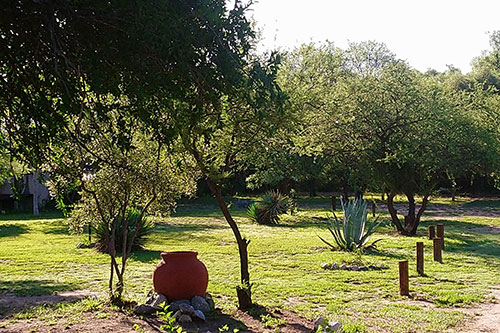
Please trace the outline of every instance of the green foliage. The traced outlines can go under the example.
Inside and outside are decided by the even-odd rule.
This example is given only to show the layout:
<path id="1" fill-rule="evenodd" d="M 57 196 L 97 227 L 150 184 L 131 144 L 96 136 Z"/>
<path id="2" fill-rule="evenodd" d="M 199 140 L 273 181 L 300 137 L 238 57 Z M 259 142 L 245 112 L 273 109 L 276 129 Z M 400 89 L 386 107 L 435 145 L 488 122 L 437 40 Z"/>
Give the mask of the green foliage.
<path id="1" fill-rule="evenodd" d="M 366 245 L 370 238 L 381 224 L 381 222 L 377 222 L 378 216 L 373 222 L 368 222 L 367 215 L 367 201 L 355 199 L 348 201 L 347 205 L 341 200 L 343 215 L 342 222 L 340 222 L 334 212 L 334 219 L 329 218 L 330 224 L 328 228 L 332 235 L 337 246 L 344 251 L 352 251 L 361 250 L 366 247 Z M 321 240 L 333 249 L 337 248 L 322 238 L 318 236 Z"/>
<path id="2" fill-rule="evenodd" d="M 176 320 L 173 315 L 173 311 L 168 311 L 169 307 L 169 305 L 164 303 L 159 304 L 163 311 L 156 312 L 159 318 L 162 322 L 165 322 L 160 326 L 161 330 L 170 333 L 180 333 L 185 332 L 183 328 L 180 326 L 176 324 Z"/>
<path id="3" fill-rule="evenodd" d="M 260 202 L 250 205 L 247 211 L 247 215 L 251 220 L 260 224 L 269 225 L 278 224 L 280 219 L 279 215 L 286 213 L 288 206 L 288 197 L 283 195 L 278 191 L 267 191 L 262 197 Z"/>
<path id="4" fill-rule="evenodd" d="M 126 212 L 127 226 L 127 232 L 129 241 L 133 239 L 132 251 L 142 249 L 145 241 L 145 236 L 153 230 L 154 226 L 154 222 L 146 216 L 141 218 L 141 212 L 139 209 L 131 208 Z M 100 252 L 109 253 L 109 243 L 106 239 L 106 226 L 98 220 L 95 226 L 95 233 L 97 237 L 96 247 Z M 116 252 L 122 252 L 123 236 L 123 225 L 122 218 L 118 217 L 116 224 L 115 241 Z M 138 233 L 133 237 L 134 233 L 138 228 Z"/>

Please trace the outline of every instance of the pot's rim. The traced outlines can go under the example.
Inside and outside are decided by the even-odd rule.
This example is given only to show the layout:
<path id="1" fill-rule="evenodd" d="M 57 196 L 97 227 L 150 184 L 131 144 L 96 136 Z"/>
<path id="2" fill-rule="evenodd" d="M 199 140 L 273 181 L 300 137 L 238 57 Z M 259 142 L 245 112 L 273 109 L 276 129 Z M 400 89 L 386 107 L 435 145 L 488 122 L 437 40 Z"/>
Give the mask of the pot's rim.
<path id="1" fill-rule="evenodd" d="M 161 256 L 164 260 L 168 259 L 177 258 L 183 258 L 194 257 L 196 258 L 198 254 L 198 252 L 194 251 L 173 251 L 171 252 L 163 252 L 160 254 Z"/>

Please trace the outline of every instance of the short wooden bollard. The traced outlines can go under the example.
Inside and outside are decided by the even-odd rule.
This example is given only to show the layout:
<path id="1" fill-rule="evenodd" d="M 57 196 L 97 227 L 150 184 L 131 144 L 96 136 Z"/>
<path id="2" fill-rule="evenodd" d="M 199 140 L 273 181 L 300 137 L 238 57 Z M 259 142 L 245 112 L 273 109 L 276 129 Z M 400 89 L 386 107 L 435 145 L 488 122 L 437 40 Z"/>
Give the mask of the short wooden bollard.
<path id="1" fill-rule="evenodd" d="M 424 243 L 422 242 L 417 242 L 416 245 L 416 257 L 417 263 L 416 261 L 417 271 L 419 275 L 424 275 Z"/>
<path id="2" fill-rule="evenodd" d="M 434 239 L 436 235 L 435 234 L 435 227 L 433 226 L 429 226 L 428 229 L 428 238 L 429 240 L 433 240 Z"/>
<path id="3" fill-rule="evenodd" d="M 442 239 L 438 237 L 437 237 L 433 239 L 433 247 L 434 261 L 438 261 L 438 262 L 442 263 Z"/>
<path id="4" fill-rule="evenodd" d="M 404 260 L 406 261 L 399 261 L 399 285 L 400 295 L 403 296 L 409 296 L 409 282 L 408 265 L 408 261 Z"/>
<path id="5" fill-rule="evenodd" d="M 436 237 L 441 239 L 441 248 L 443 251 L 444 247 L 444 224 L 437 224 L 436 233 Z"/>
<path id="6" fill-rule="evenodd" d="M 371 204 L 372 214 L 373 217 L 375 217 L 376 213 L 376 204 L 374 200 L 373 200 Z"/>

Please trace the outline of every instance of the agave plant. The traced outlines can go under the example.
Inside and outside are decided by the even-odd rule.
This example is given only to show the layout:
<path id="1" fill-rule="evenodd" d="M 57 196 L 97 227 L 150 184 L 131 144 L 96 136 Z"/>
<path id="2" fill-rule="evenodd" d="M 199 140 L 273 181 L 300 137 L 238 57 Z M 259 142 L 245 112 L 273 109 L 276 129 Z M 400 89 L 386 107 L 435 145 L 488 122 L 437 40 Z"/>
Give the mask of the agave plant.
<path id="1" fill-rule="evenodd" d="M 346 206 L 341 199 L 341 204 L 343 212 L 343 217 L 341 222 L 334 213 L 334 219 L 329 219 L 330 224 L 328 228 L 333 236 L 335 242 L 339 248 L 346 251 L 361 250 L 366 247 L 366 245 L 370 238 L 379 226 L 380 226 L 381 222 L 377 222 L 378 215 L 373 222 L 368 222 L 367 215 L 367 203 L 361 199 L 355 199 L 348 202 Z M 329 242 L 319 236 L 318 236 L 323 242 L 332 248 L 337 248 Z"/>
<path id="2" fill-rule="evenodd" d="M 260 224 L 265 224 L 269 225 L 278 223 L 280 214 L 286 213 L 288 206 L 288 197 L 283 195 L 278 191 L 269 191 L 263 196 L 261 202 L 252 204 L 248 208 L 247 212 L 247 216 L 252 220 Z"/>
<path id="3" fill-rule="evenodd" d="M 126 213 L 127 225 L 127 236 L 129 240 L 132 239 L 132 236 L 135 232 L 136 228 L 140 225 L 140 230 L 133 241 L 132 250 L 137 250 L 143 247 L 145 240 L 145 236 L 153 230 L 155 223 L 146 216 L 140 219 L 141 215 L 140 211 L 136 209 L 131 209 Z M 95 228 L 95 231 L 98 239 L 97 242 L 96 247 L 99 252 L 109 253 L 109 249 L 106 240 L 106 236 L 104 226 L 98 223 Z M 116 252 L 122 252 L 123 236 L 123 224 L 120 219 L 117 224 L 115 236 Z"/>

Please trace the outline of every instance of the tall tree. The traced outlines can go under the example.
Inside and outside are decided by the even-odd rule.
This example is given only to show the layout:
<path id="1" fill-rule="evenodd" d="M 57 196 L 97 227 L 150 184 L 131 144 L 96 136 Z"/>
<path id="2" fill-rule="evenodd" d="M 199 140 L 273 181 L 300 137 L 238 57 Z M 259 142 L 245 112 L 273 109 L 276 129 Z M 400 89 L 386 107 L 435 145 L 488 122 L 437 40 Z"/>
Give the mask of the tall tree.
<path id="1" fill-rule="evenodd" d="M 31 2 L 13 1 L 2 8 L 0 25 L 1 47 L 1 69 L 0 110 L 5 121 L 2 125 L 16 144 L 14 151 L 29 160 L 38 162 L 51 157 L 54 147 L 70 138 L 77 141 L 81 148 L 93 152 L 87 141 L 79 137 L 79 123 L 89 108 L 89 96 L 96 95 L 91 108 L 100 122 L 109 122 L 109 111 L 118 109 L 132 118 L 159 143 L 166 146 L 179 138 L 187 151 L 191 153 L 205 177 L 238 242 L 241 268 L 240 308 L 246 308 L 251 304 L 247 249 L 248 241 L 242 237 L 221 196 L 220 180 L 243 161 L 244 152 L 251 148 L 253 142 L 266 133 L 272 133 L 274 124 L 270 119 L 275 119 L 281 110 L 279 104 L 283 97 L 274 80 L 279 57 L 274 56 L 266 63 L 250 55 L 256 36 L 246 15 L 249 4 L 236 3 L 229 11 L 224 0 L 106 1 L 67 1 L 49 0 Z M 132 149 L 127 122 L 124 117 L 115 123 L 116 130 L 108 132 L 111 140 L 125 151 Z M 75 122 L 77 126 L 69 126 L 68 119 Z M 128 103 L 113 103 L 125 99 Z"/>

